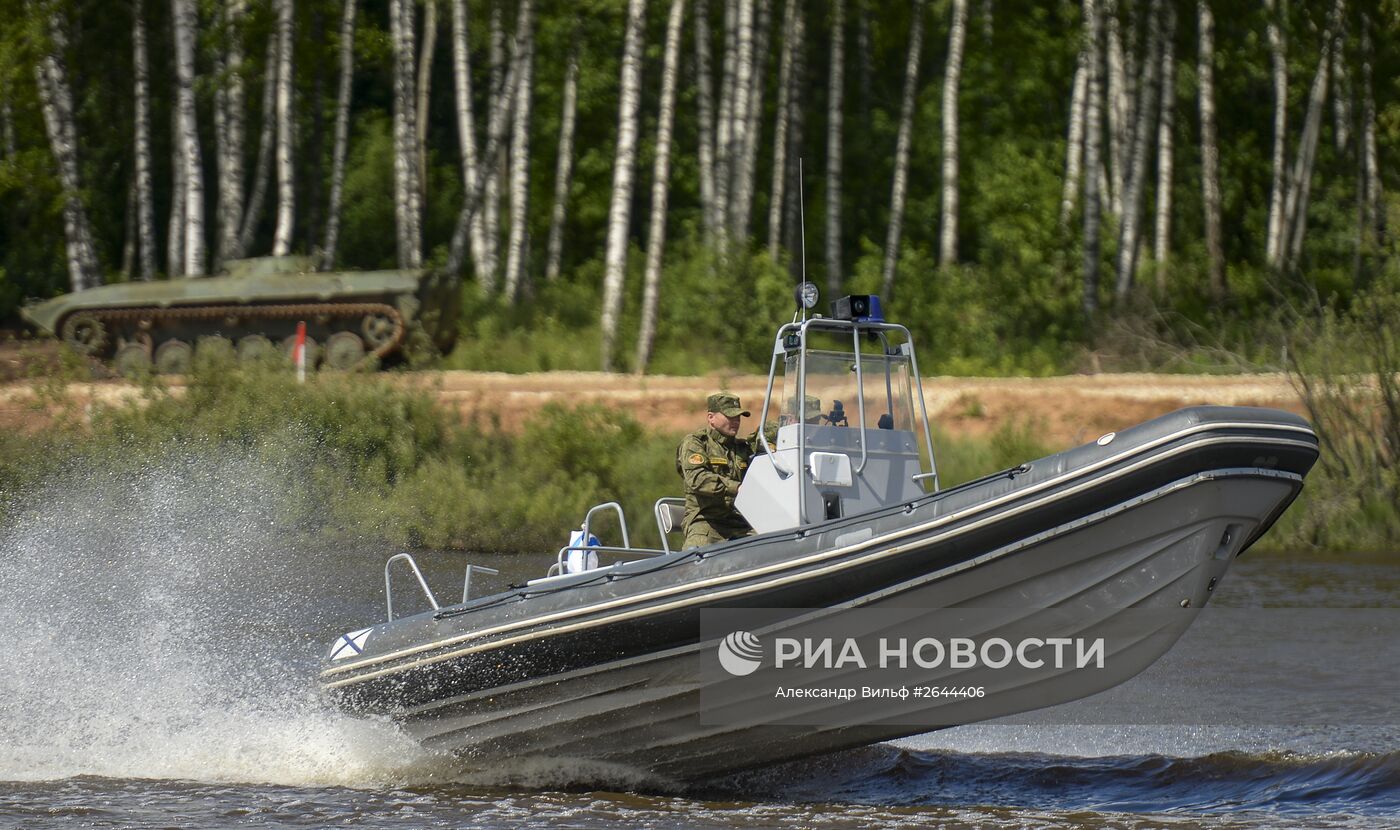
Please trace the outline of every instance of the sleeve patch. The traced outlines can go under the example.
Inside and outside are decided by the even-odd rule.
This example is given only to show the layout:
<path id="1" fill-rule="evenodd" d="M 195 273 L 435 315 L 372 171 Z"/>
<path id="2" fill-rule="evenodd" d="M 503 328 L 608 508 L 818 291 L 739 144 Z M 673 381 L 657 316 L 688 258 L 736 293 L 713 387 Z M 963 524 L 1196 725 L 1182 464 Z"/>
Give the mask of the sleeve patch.
<path id="1" fill-rule="evenodd" d="M 692 453 L 687 459 L 690 464 L 701 464 L 705 463 L 705 457 L 699 453 Z"/>

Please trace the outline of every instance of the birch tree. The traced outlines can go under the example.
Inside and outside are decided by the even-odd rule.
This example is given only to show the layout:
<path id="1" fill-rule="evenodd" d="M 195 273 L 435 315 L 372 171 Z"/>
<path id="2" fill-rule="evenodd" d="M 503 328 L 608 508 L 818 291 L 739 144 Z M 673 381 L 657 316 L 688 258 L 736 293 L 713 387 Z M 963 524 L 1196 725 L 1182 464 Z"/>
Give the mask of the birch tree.
<path id="1" fill-rule="evenodd" d="M 1361 157 L 1363 189 L 1360 216 L 1361 232 L 1363 240 L 1368 233 L 1374 233 L 1374 242 L 1378 244 L 1384 241 L 1386 234 L 1386 221 L 1380 176 L 1376 136 L 1376 110 L 1372 87 L 1372 55 L 1369 18 L 1363 14 L 1361 18 L 1361 52 L 1362 56 L 1361 79 L 1362 88 Z"/>
<path id="2" fill-rule="evenodd" d="M 892 301 L 896 265 L 898 260 L 906 193 L 913 117 L 923 33 L 924 0 L 914 0 L 908 55 L 906 61 L 900 118 L 896 143 L 889 224 L 886 238 L 882 271 L 882 294 Z"/>
<path id="3" fill-rule="evenodd" d="M 58 168 L 64 201 L 63 213 L 67 263 L 72 291 L 81 291 L 101 283 L 101 274 L 88 216 L 81 199 L 82 187 L 78 157 L 77 135 L 72 96 L 66 65 L 67 35 L 64 22 L 56 11 L 50 11 L 46 19 L 49 43 L 40 56 L 34 70 L 45 128 L 51 150 Z"/>
<path id="4" fill-rule="evenodd" d="M 278 187 L 278 207 L 272 256 L 284 256 L 290 253 L 294 226 L 295 213 L 293 107 L 292 101 L 293 91 L 293 0 L 277 0 L 277 36 L 279 54 L 276 95 L 277 144 L 276 154 Z"/>
<path id="5" fill-rule="evenodd" d="M 398 242 L 398 263 L 400 268 L 417 268 L 421 262 L 420 202 L 421 197 L 415 143 L 416 115 L 414 95 L 414 18 L 412 0 L 390 0 L 390 21 L 394 55 L 395 189 L 395 211 Z"/>
<path id="6" fill-rule="evenodd" d="M 768 248 L 770 259 L 777 260 L 782 231 L 785 196 L 784 188 L 788 174 L 787 167 L 788 131 L 796 101 L 794 55 L 801 50 L 804 37 L 804 16 L 801 12 L 801 0 L 785 0 L 783 25 L 781 29 L 783 40 L 779 63 L 778 91 L 773 142 L 773 156 L 768 223 Z"/>
<path id="7" fill-rule="evenodd" d="M 345 173 L 345 161 L 348 143 L 348 131 L 354 64 L 354 41 L 356 0 L 343 0 L 341 24 L 339 32 L 339 67 L 340 73 L 337 97 L 335 130 L 332 160 L 332 177 L 324 244 L 319 263 L 320 270 L 328 270 L 334 266 L 337 252 L 340 223 L 340 212 Z"/>
<path id="8" fill-rule="evenodd" d="M 828 290 L 831 297 L 839 296 L 842 283 L 841 244 L 841 183 L 842 127 L 844 71 L 844 0 L 833 0 L 829 61 L 826 190 L 826 263 Z"/>
<path id="9" fill-rule="evenodd" d="M 1266 243 L 1266 262 L 1272 268 L 1278 268 L 1281 263 L 1284 215 L 1287 114 L 1287 86 L 1286 42 L 1278 19 L 1274 0 L 1264 0 L 1267 16 L 1267 34 L 1270 51 L 1274 92 L 1274 132 L 1272 162 L 1272 179 Z"/>
<path id="10" fill-rule="evenodd" d="M 1120 301 L 1126 298 L 1134 283 L 1140 237 L 1141 201 L 1144 187 L 1150 142 L 1154 94 L 1159 66 L 1160 40 L 1160 0 L 1152 0 L 1147 16 L 1148 24 L 1147 45 L 1138 86 L 1137 102 L 1127 174 L 1122 201 L 1123 211 L 1120 221 L 1119 242 L 1117 254 L 1117 269 L 1116 296 Z"/>
<path id="11" fill-rule="evenodd" d="M 562 94 L 561 126 L 556 157 L 555 183 L 547 251 L 546 281 L 555 281 L 559 276 L 562 260 L 563 238 L 572 179 L 574 151 L 573 147 L 577 116 L 577 93 L 579 70 L 579 38 L 577 27 L 572 38 L 566 68 Z"/>
<path id="12" fill-rule="evenodd" d="M 725 223 L 730 237 L 740 237 L 742 232 L 737 223 L 740 202 L 746 197 L 743 191 L 742 160 L 748 140 L 749 107 L 754 69 L 754 23 L 755 11 L 754 0 L 739 0 L 736 24 L 735 57 L 735 69 L 729 99 L 729 140 L 723 154 L 725 171 L 728 181 L 726 192 L 729 198 L 724 207 Z"/>
<path id="13" fill-rule="evenodd" d="M 432 67 L 436 47 L 437 25 L 437 0 L 424 0 L 424 8 L 422 45 L 419 56 L 416 91 L 417 96 L 415 130 L 415 155 L 418 166 L 418 178 L 421 191 L 426 193 L 428 175 L 427 162 L 427 136 Z"/>
<path id="14" fill-rule="evenodd" d="M 484 163 L 482 174 L 484 178 L 481 210 L 486 259 L 481 272 L 481 288 L 487 292 L 494 292 L 499 274 L 500 189 L 503 166 L 501 155 L 493 155 Z M 489 23 L 490 99 L 493 103 L 488 112 L 487 123 L 488 142 L 494 145 L 505 132 L 506 108 L 495 106 L 496 101 L 512 98 L 513 84 L 508 84 L 505 79 L 507 75 L 504 26 L 502 20 L 501 0 L 494 0 L 491 5 Z"/>
<path id="15" fill-rule="evenodd" d="M 181 160 L 184 180 L 183 274 L 190 277 L 205 274 L 204 207 L 203 169 L 197 126 L 194 91 L 195 69 L 195 42 L 197 27 L 197 16 L 193 0 L 171 0 L 174 21 L 178 116 Z"/>
<path id="16" fill-rule="evenodd" d="M 757 0 L 753 40 L 754 67 L 750 76 L 745 117 L 745 135 L 737 165 L 734 207 L 731 221 L 736 236 L 743 241 L 749 239 L 762 113 L 764 108 L 765 77 L 771 22 L 771 0 Z"/>
<path id="17" fill-rule="evenodd" d="M 273 147 L 276 133 L 276 107 L 279 54 L 279 37 L 269 37 L 266 52 L 262 93 L 260 136 L 251 189 L 243 214 L 237 251 L 229 256 L 233 258 L 244 256 L 251 248 L 254 235 L 261 220 L 271 168 Z"/>
<path id="18" fill-rule="evenodd" d="M 944 83 L 942 110 L 943 153 L 942 174 L 942 202 L 939 263 L 945 266 L 957 263 L 958 205 L 958 110 L 957 103 L 964 46 L 967 11 L 966 0 L 953 0 L 948 53 Z"/>
<path id="19" fill-rule="evenodd" d="M 724 30 L 721 78 L 718 91 L 714 157 L 715 172 L 714 181 L 714 203 L 711 207 L 713 227 L 720 237 L 727 238 L 731 180 L 729 163 L 733 126 L 734 91 L 738 57 L 738 24 L 741 0 L 726 0 L 725 5 Z"/>
<path id="20" fill-rule="evenodd" d="M 651 358 L 656 329 L 661 267 L 665 244 L 671 148 L 682 24 L 684 12 L 684 0 L 672 0 L 668 20 L 663 65 L 662 84 L 653 174 L 652 207 L 649 225 L 640 330 L 637 343 L 634 370 L 638 373 L 644 373 Z"/>
<path id="21" fill-rule="evenodd" d="M 1086 48 L 1082 47 L 1080 51 L 1072 87 L 1066 151 L 1065 175 L 1060 208 L 1059 221 L 1061 228 L 1067 228 L 1072 214 L 1080 185 L 1080 174 L 1084 145 L 1084 110 L 1086 105 L 1089 55 Z"/>
<path id="22" fill-rule="evenodd" d="M 235 253 L 238 247 L 239 227 L 243 212 L 243 160 L 245 137 L 244 109 L 246 104 L 244 81 L 244 57 L 241 28 L 246 10 L 244 0 L 230 0 L 224 10 L 224 36 L 228 45 L 218 56 L 220 82 L 215 101 L 215 122 L 218 171 L 216 270 Z"/>
<path id="23" fill-rule="evenodd" d="M 1099 249 L 1100 177 L 1094 172 L 1100 169 L 1099 151 L 1100 145 L 1102 88 L 1100 79 L 1102 62 L 1101 39 L 1101 24 L 1095 0 L 1083 0 L 1083 10 L 1086 46 L 1089 54 L 1087 92 L 1085 116 L 1083 243 L 1083 291 L 1082 306 L 1086 317 L 1092 319 L 1098 311 L 1099 275 Z"/>
<path id="24" fill-rule="evenodd" d="M 133 8 L 134 130 L 137 242 L 140 279 L 148 281 L 154 279 L 156 264 L 154 207 L 153 202 L 150 97 L 146 34 L 143 0 L 135 0 Z"/>
<path id="25" fill-rule="evenodd" d="M 1331 33 L 1325 37 L 1319 64 L 1310 90 L 1308 108 L 1284 204 L 1283 239 L 1280 244 L 1284 247 L 1280 254 L 1280 267 L 1292 268 L 1300 253 L 1305 231 L 1312 176 L 1316 158 L 1316 152 L 1328 90 L 1329 67 L 1331 55 Z"/>
<path id="26" fill-rule="evenodd" d="M 485 213 L 487 190 L 493 178 L 489 171 L 496 166 L 504 143 L 503 128 L 510 120 L 515 99 L 514 95 L 498 93 L 492 96 L 490 109 L 487 115 L 488 123 L 497 125 L 496 129 L 488 131 L 487 139 L 479 158 L 479 173 L 473 186 L 469 188 L 457 218 L 445 267 L 448 272 L 455 273 L 460 271 L 466 259 L 472 223 L 477 216 Z M 522 61 L 513 58 L 502 79 L 504 89 L 515 88 Z M 489 292 L 495 289 L 494 271 L 484 269 L 479 272 L 482 292 Z M 489 230 L 483 220 L 483 231 Z"/>
<path id="27" fill-rule="evenodd" d="M 461 157 L 461 168 L 465 198 L 470 202 L 477 191 L 481 175 L 477 153 L 475 119 L 473 111 L 471 69 L 465 0 L 451 0 L 451 35 L 452 39 L 455 107 Z M 483 274 L 486 255 L 481 212 L 473 208 L 467 233 L 474 271 L 479 275 Z"/>
<path id="28" fill-rule="evenodd" d="M 716 140 L 716 130 L 714 110 L 714 96 L 710 63 L 709 0 L 696 0 L 694 16 L 697 91 L 698 173 L 702 212 L 702 222 L 707 245 L 714 245 L 717 228 L 715 205 L 717 197 L 715 180 L 716 170 L 714 151 Z"/>
<path id="29" fill-rule="evenodd" d="M 183 161 L 183 149 L 181 139 L 179 110 L 176 106 L 172 111 L 171 124 L 172 131 L 171 142 L 172 151 L 171 202 L 167 231 L 167 275 L 172 278 L 186 274 L 185 261 L 185 214 L 186 190 L 185 181 L 186 167 Z"/>
<path id="30" fill-rule="evenodd" d="M 1211 296 L 1218 302 L 1224 298 L 1226 289 L 1221 223 L 1221 203 L 1219 179 L 1219 155 L 1216 134 L 1214 95 L 1214 19 L 1207 0 L 1198 0 L 1197 6 L 1199 47 L 1198 52 L 1198 68 L 1200 125 L 1202 166 L 1202 190 L 1205 238 L 1208 264 L 1208 277 Z"/>
<path id="31" fill-rule="evenodd" d="M 1174 4 L 1169 2 L 1164 5 L 1160 53 L 1160 102 L 1157 137 L 1157 159 L 1156 216 L 1154 234 L 1153 258 L 1156 262 L 1156 285 L 1159 295 L 1164 295 L 1166 290 L 1172 194 L 1171 189 L 1173 166 L 1173 138 L 1172 133 L 1175 97 L 1175 56 L 1174 45 L 1176 18 Z"/>
<path id="32" fill-rule="evenodd" d="M 622 302 L 637 140 L 637 122 L 643 30 L 646 0 L 629 0 L 621 72 L 617 147 L 615 156 L 604 268 L 604 291 L 601 321 L 602 335 L 602 371 L 612 371 L 618 324 Z"/>
<path id="33" fill-rule="evenodd" d="M 1107 116 L 1108 138 L 1108 190 L 1103 194 L 1108 199 L 1111 214 L 1116 218 L 1122 214 L 1122 196 L 1125 189 L 1125 175 L 1128 162 L 1128 132 L 1131 115 L 1128 92 L 1129 80 L 1132 76 L 1126 62 L 1118 10 L 1118 0 L 1105 0 L 1101 12 L 1106 40 L 1105 64 L 1107 85 L 1106 89 L 1107 101 L 1104 107 Z"/>
<path id="34" fill-rule="evenodd" d="M 522 0 L 516 29 L 517 57 L 521 69 L 514 91 L 514 120 L 510 158 L 511 177 L 510 196 L 511 203 L 510 226 L 505 286 L 505 294 L 508 302 L 515 303 L 523 285 L 527 283 L 526 264 L 527 222 L 529 187 L 529 130 L 531 106 L 534 48 L 532 10 L 531 0 Z"/>

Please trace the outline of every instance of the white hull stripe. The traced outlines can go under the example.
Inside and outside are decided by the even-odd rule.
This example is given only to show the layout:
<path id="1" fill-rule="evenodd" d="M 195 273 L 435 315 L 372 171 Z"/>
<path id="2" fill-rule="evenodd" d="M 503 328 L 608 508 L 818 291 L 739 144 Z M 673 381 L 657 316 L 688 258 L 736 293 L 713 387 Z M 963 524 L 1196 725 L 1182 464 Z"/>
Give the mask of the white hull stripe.
<path id="1" fill-rule="evenodd" d="M 321 674 L 322 678 L 471 640 L 641 602 L 792 569 L 886 544 L 893 539 L 915 535 L 955 522 L 970 513 L 989 510 L 1011 500 L 1022 498 L 1072 478 L 1077 478 L 1170 441 L 1204 431 L 1231 428 L 1263 428 L 1295 431 L 1312 435 L 1311 430 L 1299 426 L 1250 423 L 1217 423 L 1192 427 L 1046 481 L 917 525 L 903 528 L 842 548 L 837 548 L 778 563 L 602 602 L 508 623 L 326 669 Z M 773 587 L 852 567 L 900 553 L 933 540 L 924 540 L 879 550 L 862 557 L 760 583 L 741 586 L 659 606 L 650 606 L 572 625 L 476 645 L 421 660 L 323 684 L 328 688 L 333 688 L 403 670 L 535 638 L 600 625 Z M 1194 441 L 1176 449 L 1171 456 L 1200 447 L 1223 443 L 1268 443 L 1315 449 L 1315 445 L 1305 441 L 1247 436 L 1232 436 Z M 1170 456 L 1153 456 L 1121 469 L 1108 479 L 1091 479 L 1055 494 L 1055 500 L 1131 472 Z M 1041 505 L 1043 499 L 1010 512 L 988 516 L 957 529 L 956 536 Z"/>

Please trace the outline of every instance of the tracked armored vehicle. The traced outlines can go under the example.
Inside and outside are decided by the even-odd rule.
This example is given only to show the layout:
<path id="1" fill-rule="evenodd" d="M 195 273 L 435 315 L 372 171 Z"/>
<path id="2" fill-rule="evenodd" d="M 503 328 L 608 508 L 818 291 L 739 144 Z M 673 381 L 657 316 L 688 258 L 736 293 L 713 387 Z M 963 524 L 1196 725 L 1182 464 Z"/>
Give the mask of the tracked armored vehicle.
<path id="1" fill-rule="evenodd" d="M 458 302 L 457 279 L 426 270 L 316 271 L 313 259 L 302 257 L 270 257 L 230 261 L 224 276 L 107 285 L 25 306 L 20 314 L 39 329 L 56 336 L 82 354 L 108 361 L 117 371 L 128 375 L 151 371 L 176 375 L 190 370 L 197 353 L 223 352 L 248 361 L 279 351 L 291 356 L 298 323 L 306 323 L 306 365 L 345 370 L 394 362 L 412 354 L 450 350 L 454 340 Z"/>

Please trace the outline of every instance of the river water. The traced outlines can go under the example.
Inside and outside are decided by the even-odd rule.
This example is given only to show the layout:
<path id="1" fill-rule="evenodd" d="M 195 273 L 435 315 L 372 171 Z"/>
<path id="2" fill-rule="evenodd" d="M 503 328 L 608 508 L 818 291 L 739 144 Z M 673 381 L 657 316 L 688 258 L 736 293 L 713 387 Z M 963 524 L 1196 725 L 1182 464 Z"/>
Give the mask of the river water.
<path id="1" fill-rule="evenodd" d="M 315 666 L 331 638 L 382 616 L 382 550 L 354 541 L 294 543 L 282 520 L 284 471 L 264 460 L 175 457 L 136 475 L 78 471 L 20 499 L 0 534 L 0 827 L 533 827 L 840 828 L 957 827 L 1400 827 L 1400 668 L 1388 658 L 1361 670 L 1355 687 L 1383 717 L 1354 723 L 1074 723 L 976 725 L 939 732 L 684 789 L 640 775 L 600 781 L 560 763 L 467 773 L 451 759 L 429 754 L 386 724 L 353 720 L 325 707 L 314 691 Z M 1250 555 L 1239 560 L 1217 590 L 1215 605 L 1238 607 L 1400 609 L 1400 556 Z M 424 554 L 430 581 L 445 595 L 467 558 Z M 477 556 L 470 560 L 503 568 L 502 580 L 543 572 L 546 560 Z M 1283 658 L 1305 666 L 1319 657 L 1300 643 Z M 1134 681 L 1150 697 L 1151 671 Z"/>

